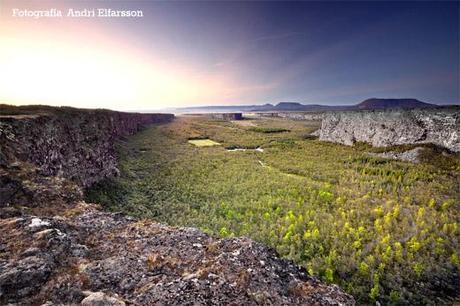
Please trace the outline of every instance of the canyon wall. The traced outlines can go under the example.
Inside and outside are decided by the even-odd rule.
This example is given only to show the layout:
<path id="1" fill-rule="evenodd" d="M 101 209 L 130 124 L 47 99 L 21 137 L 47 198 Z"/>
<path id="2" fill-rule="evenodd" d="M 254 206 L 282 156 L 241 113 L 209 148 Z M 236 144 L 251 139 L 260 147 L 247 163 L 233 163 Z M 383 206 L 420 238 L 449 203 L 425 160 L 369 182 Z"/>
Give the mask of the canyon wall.
<path id="1" fill-rule="evenodd" d="M 223 120 L 242 120 L 243 118 L 242 113 L 233 112 L 231 113 L 213 113 L 209 114 L 210 117 L 214 119 Z"/>
<path id="2" fill-rule="evenodd" d="M 211 119 L 228 121 L 235 120 L 243 120 L 243 114 L 240 112 L 224 112 L 220 113 L 188 113 L 184 115 L 189 116 L 198 116 L 207 118 Z"/>
<path id="3" fill-rule="evenodd" d="M 357 141 L 366 142 L 378 147 L 407 144 L 430 143 L 443 147 L 455 152 L 460 152 L 460 107 L 447 107 L 445 108 L 404 110 L 400 109 L 365 111 L 331 112 L 325 113 L 322 121 L 322 125 L 318 134 L 320 140 L 340 143 L 350 145 Z"/>
<path id="4" fill-rule="evenodd" d="M 103 178 L 117 173 L 114 143 L 116 139 L 133 134 L 148 124 L 172 121 L 175 115 L 167 114 L 151 114 L 127 113 L 104 110 L 84 110 L 68 108 L 56 108 L 51 111 L 47 110 L 43 112 L 37 111 L 33 114 L 0 115 L 0 164 L 5 165 L 20 161 L 26 161 L 38 166 L 41 173 L 47 176 L 61 176 L 76 182 L 83 187 L 87 187 Z"/>

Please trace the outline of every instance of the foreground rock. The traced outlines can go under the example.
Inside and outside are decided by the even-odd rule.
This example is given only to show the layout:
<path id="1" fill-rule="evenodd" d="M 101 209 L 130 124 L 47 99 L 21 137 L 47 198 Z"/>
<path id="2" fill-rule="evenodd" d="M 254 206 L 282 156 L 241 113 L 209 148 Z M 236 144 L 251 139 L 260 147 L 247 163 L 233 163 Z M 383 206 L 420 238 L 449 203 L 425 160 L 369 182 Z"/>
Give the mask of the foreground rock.
<path id="1" fill-rule="evenodd" d="M 279 259 L 274 251 L 247 238 L 219 239 L 212 238 L 195 229 L 189 228 L 173 228 L 145 220 L 137 220 L 117 214 L 101 212 L 92 205 L 80 203 L 73 208 L 66 210 L 61 217 L 36 217 L 27 215 L 0 220 L 0 232 L 9 234 L 0 237 L 0 304 L 14 303 L 39 305 L 46 302 L 50 305 L 78 303 L 85 305 L 123 305 L 123 303 L 141 305 L 160 304 L 183 305 L 217 304 L 222 305 L 290 305 L 294 304 L 315 305 L 353 305 L 353 297 L 344 293 L 336 286 L 327 286 L 308 276 L 305 271 L 288 261 Z"/>
<path id="2" fill-rule="evenodd" d="M 376 147 L 382 147 L 394 145 L 412 144 L 431 143 L 448 149 L 455 152 L 460 152 L 460 107 L 415 109 L 410 110 L 396 109 L 391 110 L 371 111 L 331 112 L 324 115 L 320 132 L 320 140 L 340 143 L 350 145 L 358 141 L 369 143 Z"/>

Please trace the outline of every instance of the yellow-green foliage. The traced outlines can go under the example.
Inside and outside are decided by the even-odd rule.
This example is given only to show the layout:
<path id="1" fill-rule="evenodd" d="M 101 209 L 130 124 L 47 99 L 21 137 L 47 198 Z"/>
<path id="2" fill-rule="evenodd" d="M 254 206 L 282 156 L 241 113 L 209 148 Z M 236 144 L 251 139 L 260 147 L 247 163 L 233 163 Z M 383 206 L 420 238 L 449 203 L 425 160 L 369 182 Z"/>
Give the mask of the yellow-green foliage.
<path id="1" fill-rule="evenodd" d="M 253 121 L 258 127 L 289 130 L 282 133 L 262 133 L 254 131 L 251 126 L 238 126 L 229 122 L 190 118 L 181 118 L 170 124 L 154 126 L 136 135 L 120 148 L 120 163 L 121 177 L 103 183 L 86 193 L 90 200 L 102 203 L 111 209 L 151 218 L 174 225 L 198 227 L 209 233 L 226 237 L 245 235 L 274 247 L 280 254 L 305 266 L 309 274 L 317 276 L 328 282 L 336 282 L 354 296 L 360 304 L 375 303 L 447 304 L 459 289 L 459 195 L 459 156 L 437 154 L 433 165 L 428 161 L 418 164 L 382 159 L 368 156 L 369 146 L 362 144 L 352 147 L 318 141 L 304 136 L 316 128 L 315 123 L 272 119 Z M 223 145 L 204 149 L 192 146 L 187 142 L 191 137 L 210 138 Z M 260 147 L 265 151 L 226 152 L 225 147 Z"/>

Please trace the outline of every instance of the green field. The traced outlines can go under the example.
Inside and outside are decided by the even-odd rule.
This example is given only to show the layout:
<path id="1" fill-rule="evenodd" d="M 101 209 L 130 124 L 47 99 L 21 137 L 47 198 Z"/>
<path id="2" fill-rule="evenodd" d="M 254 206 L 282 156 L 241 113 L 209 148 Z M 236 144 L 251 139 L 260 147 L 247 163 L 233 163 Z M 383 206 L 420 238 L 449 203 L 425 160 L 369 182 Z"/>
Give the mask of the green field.
<path id="1" fill-rule="evenodd" d="M 367 152 L 382 151 L 361 143 L 352 147 L 317 141 L 308 134 L 318 127 L 318 122 L 294 121 L 277 119 L 251 120 L 244 124 L 208 120 L 196 117 L 182 117 L 169 124 L 152 126 L 119 144 L 121 176 L 101 183 L 86 192 L 87 200 L 102 204 L 108 209 L 155 220 L 173 225 L 197 227 L 211 234 L 226 237 L 245 235 L 273 247 L 282 255 L 305 267 L 309 273 L 329 283 L 336 283 L 354 296 L 359 304 L 372 304 L 377 300 L 384 304 L 450 304 L 460 292 L 460 276 L 459 239 L 460 157 L 428 146 L 425 150 L 422 163 L 418 164 L 370 157 Z M 222 145 L 200 147 L 189 143 L 189 139 L 209 139 Z M 264 150 L 227 151 L 228 148 L 260 148 Z M 391 149 L 401 150 L 408 146 Z"/>

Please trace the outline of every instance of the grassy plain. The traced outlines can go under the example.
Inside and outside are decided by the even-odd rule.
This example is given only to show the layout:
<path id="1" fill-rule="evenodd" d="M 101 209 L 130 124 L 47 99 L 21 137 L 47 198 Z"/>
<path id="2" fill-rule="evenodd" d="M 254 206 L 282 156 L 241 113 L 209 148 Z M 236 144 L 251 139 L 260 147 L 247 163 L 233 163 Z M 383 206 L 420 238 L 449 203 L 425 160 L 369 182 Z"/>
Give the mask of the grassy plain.
<path id="1" fill-rule="evenodd" d="M 450 304 L 460 290 L 459 273 L 459 202 L 460 156 L 440 152 L 435 148 L 427 146 L 420 164 L 371 157 L 366 153 L 382 151 L 361 143 L 352 147 L 318 141 L 308 135 L 318 127 L 318 122 L 295 121 L 276 119 L 251 120 L 244 124 L 190 117 L 180 118 L 169 124 L 152 126 L 119 145 L 121 176 L 101 183 L 87 192 L 87 200 L 104 204 L 109 209 L 141 217 L 147 217 L 173 225 L 198 227 L 211 234 L 224 237 L 245 235 L 275 248 L 282 255 L 305 267 L 310 274 L 330 283 L 336 283 L 355 296 L 359 304 L 370 304 L 376 301 L 386 304 Z M 209 138 L 222 146 L 196 147 L 187 140 Z M 225 148 L 254 148 L 263 147 L 263 152 L 253 150 L 229 152 Z M 401 150 L 407 147 L 391 148 Z"/>

